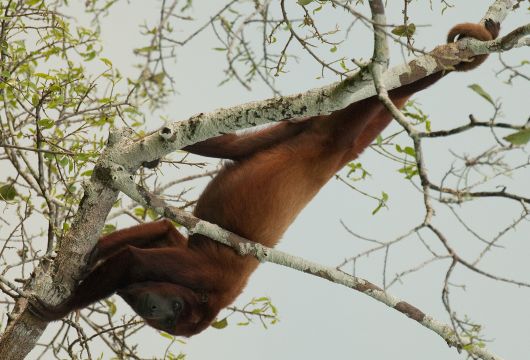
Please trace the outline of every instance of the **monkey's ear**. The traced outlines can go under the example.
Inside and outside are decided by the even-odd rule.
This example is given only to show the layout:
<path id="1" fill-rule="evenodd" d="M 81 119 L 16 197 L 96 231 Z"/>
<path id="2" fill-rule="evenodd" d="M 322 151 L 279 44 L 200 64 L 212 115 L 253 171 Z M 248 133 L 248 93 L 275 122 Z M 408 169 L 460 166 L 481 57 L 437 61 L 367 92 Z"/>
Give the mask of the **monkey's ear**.
<path id="1" fill-rule="evenodd" d="M 161 159 L 157 159 L 150 161 L 146 161 L 142 163 L 142 166 L 149 169 L 153 169 L 157 167 L 160 163 Z"/>

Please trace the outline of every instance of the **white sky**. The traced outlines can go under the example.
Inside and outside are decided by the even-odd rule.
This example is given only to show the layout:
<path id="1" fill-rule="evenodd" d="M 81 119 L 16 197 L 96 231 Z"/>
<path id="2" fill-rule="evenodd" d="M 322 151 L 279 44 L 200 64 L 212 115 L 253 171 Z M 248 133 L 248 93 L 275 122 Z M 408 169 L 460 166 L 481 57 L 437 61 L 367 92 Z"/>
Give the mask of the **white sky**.
<path id="1" fill-rule="evenodd" d="M 269 295 L 280 312 L 280 323 L 265 330 L 257 322 L 247 327 L 230 326 L 225 330 L 208 329 L 179 348 L 191 359 L 303 359 L 308 360 L 357 358 L 362 359 L 463 359 L 439 337 L 412 321 L 365 296 L 326 281 L 274 265 L 264 264 L 256 272 L 236 304 L 243 305 L 253 297 Z M 382 209 L 375 217 L 370 214 L 376 204 L 333 179 L 303 212 L 285 235 L 279 249 L 329 265 L 337 265 L 345 258 L 367 248 L 367 244 L 351 237 L 339 224 L 341 219 L 357 233 L 381 240 L 391 240 L 420 222 L 423 216 L 422 196 L 397 171 L 397 165 L 368 150 L 360 159 L 373 176 L 369 180 L 354 184 L 363 190 L 377 195 L 384 191 L 390 195 L 389 210 Z M 484 325 L 486 337 L 496 340 L 487 346 L 507 359 L 525 359 L 530 354 L 528 290 L 491 281 L 458 267 L 454 281 L 466 285 L 466 289 L 452 288 L 452 304 L 457 311 Z M 224 57 L 211 49 L 219 45 L 209 31 L 179 51 L 177 63 L 172 64 L 178 92 L 164 114 L 172 121 L 186 118 L 192 114 L 268 97 L 272 94 L 264 86 L 255 85 L 250 93 L 235 83 L 216 86 L 223 79 Z M 528 96 L 529 84 L 519 81 L 512 87 L 496 79 L 493 73 L 501 67 L 494 55 L 483 67 L 470 73 L 453 74 L 416 97 L 425 112 L 430 113 L 434 130 L 465 123 L 470 112 L 485 121 L 492 111 L 485 102 L 466 87 L 472 83 L 479 83 L 495 98 L 502 97 L 504 121 L 522 124 L 529 115 Z M 103 36 L 106 50 L 103 55 L 125 74 L 131 71 L 132 48 L 143 46 L 136 27 L 144 18 L 150 21 L 157 17 L 158 1 L 120 2 L 104 21 Z M 418 29 L 416 46 L 428 49 L 444 41 L 446 31 L 455 23 L 479 21 L 491 1 L 455 1 L 457 7 L 441 15 L 437 0 L 430 11 L 428 1 L 413 2 L 410 15 L 415 23 L 433 25 Z M 405 284 L 393 286 L 390 291 L 444 322 L 448 320 L 441 302 L 441 289 L 448 262 L 439 262 L 405 279 Z M 528 259 L 530 252 L 528 237 L 530 226 L 526 223 L 504 238 L 505 249 L 499 249 L 487 256 L 481 266 L 486 270 L 523 281 L 530 281 Z M 478 154 L 492 141 L 488 131 L 474 131 L 469 135 L 428 142 L 426 157 L 432 179 L 439 179 L 453 160 L 449 152 Z M 505 200 L 480 200 L 462 207 L 464 217 L 479 233 L 488 238 L 497 233 L 519 214 L 520 209 Z M 315 80 L 320 68 L 302 53 L 300 63 L 290 62 L 287 74 L 278 79 L 278 86 L 286 95 L 337 80 L 328 73 L 323 80 Z M 480 244 L 450 218 L 446 208 L 439 206 L 435 224 L 443 229 L 463 256 L 476 254 Z M 427 255 L 415 236 L 391 250 L 389 276 L 421 262 Z M 168 341 L 151 328 L 139 333 L 141 351 L 146 357 L 161 356 Z M 383 255 L 379 253 L 358 262 L 357 274 L 380 285 Z M 357 25 L 349 58 L 369 58 L 371 53 L 371 34 Z M 505 32 L 529 21 L 528 11 L 521 10 L 510 16 L 503 25 Z M 528 197 L 528 172 L 518 174 L 510 186 Z M 388 22 L 400 23 L 402 1 L 387 5 Z M 217 11 L 210 1 L 203 4 L 195 1 L 196 15 L 204 17 Z M 528 56 L 528 48 L 510 51 L 505 58 L 511 61 Z M 160 113 L 148 120 L 150 130 L 161 126 Z M 175 28 L 187 34 L 197 27 L 175 22 Z M 341 23 L 341 18 L 330 15 L 328 26 Z M 402 59 L 399 51 L 394 51 L 393 64 L 401 63 Z M 173 350 L 178 353 L 179 344 Z"/>

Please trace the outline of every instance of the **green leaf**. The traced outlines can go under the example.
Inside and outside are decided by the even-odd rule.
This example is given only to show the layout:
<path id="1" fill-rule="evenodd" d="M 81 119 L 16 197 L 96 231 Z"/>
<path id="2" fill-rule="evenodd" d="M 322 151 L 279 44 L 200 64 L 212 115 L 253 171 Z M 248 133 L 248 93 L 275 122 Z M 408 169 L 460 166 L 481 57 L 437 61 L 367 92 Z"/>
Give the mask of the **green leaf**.
<path id="1" fill-rule="evenodd" d="M 309 4 L 315 0 L 299 0 L 296 2 L 300 5 L 304 6 Z"/>
<path id="2" fill-rule="evenodd" d="M 160 72 L 160 73 L 154 75 L 150 78 L 150 82 L 151 81 L 155 83 L 160 86 L 162 86 L 165 78 L 165 74 L 164 72 Z"/>
<path id="3" fill-rule="evenodd" d="M 109 67 L 112 67 L 112 63 L 109 59 L 105 58 L 101 57 L 103 58 L 100 58 L 101 61 Z"/>
<path id="4" fill-rule="evenodd" d="M 36 5 L 36 4 L 41 2 L 43 0 L 27 0 L 25 1 L 26 5 L 31 6 Z"/>
<path id="5" fill-rule="evenodd" d="M 38 95 L 39 94 L 34 93 L 32 97 L 31 102 L 33 106 L 37 106 L 39 104 L 40 98 Z"/>
<path id="6" fill-rule="evenodd" d="M 85 61 L 89 61 L 93 60 L 96 56 L 97 54 L 95 50 L 91 51 L 81 54 L 84 58 Z"/>
<path id="7" fill-rule="evenodd" d="M 142 218 L 144 215 L 145 217 L 146 209 L 142 207 L 138 207 L 134 209 L 133 212 L 136 216 Z"/>
<path id="8" fill-rule="evenodd" d="M 17 193 L 15 187 L 11 184 L 6 184 L 0 187 L 0 200 L 5 201 L 10 201 L 14 199 L 16 197 Z"/>
<path id="9" fill-rule="evenodd" d="M 345 63 L 344 59 L 342 59 L 339 64 L 340 64 L 341 68 L 345 71 L 349 71 L 349 70 Z"/>
<path id="10" fill-rule="evenodd" d="M 415 32 L 416 28 L 415 24 L 410 24 L 408 25 L 401 25 L 394 28 L 391 32 L 396 35 L 402 37 L 408 37 L 412 36 Z"/>
<path id="11" fill-rule="evenodd" d="M 217 321 L 214 322 L 210 325 L 213 327 L 217 329 L 221 329 L 225 328 L 228 324 L 227 318 L 224 318 L 224 319 Z"/>
<path id="12" fill-rule="evenodd" d="M 511 134 L 503 138 L 507 141 L 515 145 L 524 145 L 530 142 L 530 128 L 528 129 L 524 129 L 517 132 Z"/>
<path id="13" fill-rule="evenodd" d="M 252 303 L 261 302 L 269 302 L 270 300 L 270 298 L 268 297 L 261 297 L 253 299 Z"/>
<path id="14" fill-rule="evenodd" d="M 105 235 L 106 235 L 115 231 L 116 230 L 116 226 L 111 224 L 105 224 L 102 230 L 102 234 Z"/>
<path id="15" fill-rule="evenodd" d="M 34 73 L 34 76 L 36 76 L 47 80 L 51 80 L 56 79 L 54 77 L 48 74 L 42 73 Z"/>
<path id="16" fill-rule="evenodd" d="M 154 219 L 158 218 L 158 215 L 153 209 L 149 208 L 148 207 L 146 215 L 152 220 L 156 220 Z"/>
<path id="17" fill-rule="evenodd" d="M 64 156 L 58 160 L 59 165 L 64 168 L 64 167 L 68 165 L 69 161 L 68 157 L 66 156 Z"/>
<path id="18" fill-rule="evenodd" d="M 411 164 L 413 165 L 403 166 L 400 170 L 399 168 L 398 172 L 406 175 L 405 177 L 406 179 L 410 179 L 415 176 L 418 175 L 418 170 L 416 166 L 416 164 Z"/>
<path id="19" fill-rule="evenodd" d="M 405 146 L 404 153 L 409 155 L 413 157 L 417 156 L 416 155 L 414 148 L 410 147 L 407 146 L 406 148 Z"/>
<path id="20" fill-rule="evenodd" d="M 42 128 L 44 129 L 48 129 L 54 126 L 55 122 L 53 120 L 49 119 L 45 118 L 47 119 L 42 119 L 38 121 L 38 125 Z"/>
<path id="21" fill-rule="evenodd" d="M 383 192 L 382 191 L 382 195 L 377 207 L 372 211 L 372 215 L 375 215 L 381 208 L 385 207 L 389 197 L 387 193 Z"/>
<path id="22" fill-rule="evenodd" d="M 117 310 L 117 308 L 114 302 L 107 300 L 104 301 L 108 308 L 109 308 L 109 312 L 112 317 L 116 312 Z"/>
<path id="23" fill-rule="evenodd" d="M 160 335 L 165 338 L 170 340 L 174 340 L 174 336 L 171 335 L 165 332 L 160 332 Z"/>
<path id="24" fill-rule="evenodd" d="M 330 52 L 335 53 L 337 51 L 337 47 L 335 46 L 333 46 L 330 50 Z"/>
<path id="25" fill-rule="evenodd" d="M 148 46 L 146 47 L 138 48 L 134 49 L 134 53 L 137 54 L 146 54 L 151 52 L 157 49 L 156 48 L 155 46 Z"/>
<path id="26" fill-rule="evenodd" d="M 473 85 L 469 85 L 468 87 L 475 92 L 485 99 L 490 103 L 493 105 L 495 105 L 495 104 L 492 98 L 480 85 L 476 84 L 471 84 Z"/>

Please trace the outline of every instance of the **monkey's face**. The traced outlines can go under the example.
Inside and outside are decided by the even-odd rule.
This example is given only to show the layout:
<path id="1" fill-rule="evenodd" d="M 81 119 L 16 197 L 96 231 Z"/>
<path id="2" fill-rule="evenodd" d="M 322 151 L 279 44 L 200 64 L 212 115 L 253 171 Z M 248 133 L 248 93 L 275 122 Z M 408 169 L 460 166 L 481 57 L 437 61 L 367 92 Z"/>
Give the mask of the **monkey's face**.
<path id="1" fill-rule="evenodd" d="M 159 330 L 164 331 L 173 335 L 186 336 L 191 336 L 200 332 L 206 328 L 211 322 L 214 316 L 211 316 L 207 302 L 198 294 L 189 288 L 171 283 L 159 282 L 144 282 L 134 284 L 122 289 L 117 292 L 134 310 L 141 317 L 151 326 Z"/>

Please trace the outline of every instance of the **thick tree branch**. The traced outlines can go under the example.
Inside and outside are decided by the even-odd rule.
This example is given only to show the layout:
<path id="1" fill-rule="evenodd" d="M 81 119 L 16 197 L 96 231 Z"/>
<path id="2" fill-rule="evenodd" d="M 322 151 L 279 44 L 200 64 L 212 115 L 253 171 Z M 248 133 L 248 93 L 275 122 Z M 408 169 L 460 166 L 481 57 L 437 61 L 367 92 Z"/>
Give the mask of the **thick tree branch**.
<path id="1" fill-rule="evenodd" d="M 326 266 L 274 249 L 267 247 L 244 238 L 236 234 L 223 229 L 217 225 L 201 220 L 186 212 L 168 205 L 161 197 L 151 193 L 137 184 L 124 172 L 117 176 L 115 185 L 130 198 L 143 206 L 152 208 L 159 214 L 176 222 L 186 227 L 190 233 L 203 235 L 231 247 L 241 256 L 254 256 L 261 262 L 268 262 L 288 267 L 332 282 L 353 289 L 371 297 L 376 300 L 416 321 L 426 328 L 436 333 L 450 345 L 460 349 L 464 349 L 470 354 L 485 360 L 502 360 L 502 358 L 492 353 L 484 347 L 477 345 L 470 339 L 456 335 L 452 326 L 442 323 L 409 303 L 390 294 L 369 281 L 361 278 L 349 275 L 335 268 Z"/>

